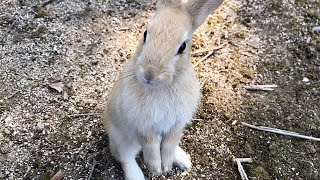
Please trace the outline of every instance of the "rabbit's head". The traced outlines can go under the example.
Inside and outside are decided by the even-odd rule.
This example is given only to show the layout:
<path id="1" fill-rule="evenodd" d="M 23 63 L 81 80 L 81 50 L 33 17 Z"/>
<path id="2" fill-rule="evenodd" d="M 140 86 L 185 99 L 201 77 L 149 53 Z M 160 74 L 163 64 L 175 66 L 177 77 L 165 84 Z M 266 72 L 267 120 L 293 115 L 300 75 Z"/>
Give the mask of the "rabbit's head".
<path id="1" fill-rule="evenodd" d="M 149 87 L 157 87 L 169 85 L 184 72 L 184 70 L 191 67 L 190 56 L 193 32 L 203 23 L 209 14 L 221 4 L 224 0 L 158 0 L 157 5 L 157 9 L 154 17 L 148 25 L 144 33 L 142 41 L 135 59 L 135 73 L 139 82 Z"/>

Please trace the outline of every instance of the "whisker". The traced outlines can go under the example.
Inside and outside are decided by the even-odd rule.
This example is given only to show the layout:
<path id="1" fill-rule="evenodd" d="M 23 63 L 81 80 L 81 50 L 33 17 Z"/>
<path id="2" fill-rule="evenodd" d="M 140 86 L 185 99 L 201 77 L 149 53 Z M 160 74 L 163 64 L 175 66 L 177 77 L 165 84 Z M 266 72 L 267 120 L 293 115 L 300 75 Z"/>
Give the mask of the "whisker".
<path id="1" fill-rule="evenodd" d="M 134 73 L 131 74 L 123 76 L 115 81 L 113 82 L 118 82 L 119 81 L 129 77 L 132 77 L 136 74 Z"/>
<path id="2" fill-rule="evenodd" d="M 175 85 L 174 84 L 173 82 L 172 85 L 174 88 L 174 89 L 170 86 L 169 86 L 172 91 L 176 97 L 184 107 L 186 109 L 187 109 L 185 105 L 181 100 L 174 90 L 175 89 L 177 89 Z"/>

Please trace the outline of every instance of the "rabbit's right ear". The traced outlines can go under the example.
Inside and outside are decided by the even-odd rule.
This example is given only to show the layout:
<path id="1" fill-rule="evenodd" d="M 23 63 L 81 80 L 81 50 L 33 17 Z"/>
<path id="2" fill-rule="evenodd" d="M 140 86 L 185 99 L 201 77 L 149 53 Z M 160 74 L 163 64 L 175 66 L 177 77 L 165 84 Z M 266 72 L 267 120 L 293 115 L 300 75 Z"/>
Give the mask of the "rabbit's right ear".
<path id="1" fill-rule="evenodd" d="M 217 8 L 222 4 L 223 0 L 188 0 L 185 2 L 186 0 L 183 0 L 184 4 L 184 5 L 192 20 L 193 30 L 197 29 L 200 25 L 204 23 L 204 22 L 208 16 L 210 14 Z"/>

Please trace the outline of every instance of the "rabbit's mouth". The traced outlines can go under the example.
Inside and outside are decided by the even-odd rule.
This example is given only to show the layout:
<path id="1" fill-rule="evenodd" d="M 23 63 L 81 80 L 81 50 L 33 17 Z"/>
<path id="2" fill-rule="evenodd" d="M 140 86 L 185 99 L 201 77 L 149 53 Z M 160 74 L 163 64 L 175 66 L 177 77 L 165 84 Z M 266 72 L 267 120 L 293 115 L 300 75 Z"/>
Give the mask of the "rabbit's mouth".
<path id="1" fill-rule="evenodd" d="M 148 74 L 137 73 L 137 78 L 140 83 L 148 87 L 156 88 L 160 86 L 161 83 L 157 81 L 157 80 L 152 77 L 152 75 Z"/>

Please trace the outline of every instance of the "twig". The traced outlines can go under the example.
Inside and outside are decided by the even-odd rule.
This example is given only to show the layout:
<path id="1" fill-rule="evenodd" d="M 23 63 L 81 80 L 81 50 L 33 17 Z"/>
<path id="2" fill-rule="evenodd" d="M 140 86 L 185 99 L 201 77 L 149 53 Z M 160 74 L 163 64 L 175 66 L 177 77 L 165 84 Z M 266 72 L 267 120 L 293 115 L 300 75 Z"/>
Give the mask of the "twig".
<path id="1" fill-rule="evenodd" d="M 252 159 L 250 158 L 238 158 L 234 159 L 234 162 L 236 162 L 238 167 L 238 170 L 240 174 L 242 180 L 248 180 L 247 174 L 246 173 L 241 163 L 242 162 L 247 162 L 251 163 L 252 161 Z"/>
<path id="2" fill-rule="evenodd" d="M 274 84 L 272 85 L 255 85 L 245 86 L 243 87 L 247 90 L 256 90 L 269 91 L 273 91 L 275 87 L 276 89 L 278 86 Z"/>
<path id="3" fill-rule="evenodd" d="M 212 55 L 218 50 L 224 47 L 226 43 L 223 44 L 217 47 L 212 50 L 205 56 L 198 61 L 194 66 L 194 69 L 196 67 L 205 60 Z"/>
<path id="4" fill-rule="evenodd" d="M 50 180 L 62 180 L 63 179 L 64 175 L 63 171 L 59 170 Z"/>
<path id="5" fill-rule="evenodd" d="M 237 158 L 233 160 L 235 161 L 233 162 L 236 162 L 238 160 L 242 163 L 252 163 L 253 162 L 252 158 Z"/>
<path id="6" fill-rule="evenodd" d="M 245 56 L 252 57 L 253 55 L 247 52 L 241 52 L 240 54 Z"/>
<path id="7" fill-rule="evenodd" d="M 31 168 L 32 167 L 28 166 L 27 170 L 23 177 L 26 178 L 29 173 L 31 169 Z"/>
<path id="8" fill-rule="evenodd" d="M 0 40 L 0 44 L 3 44 L 3 41 L 7 36 L 15 24 L 19 19 L 20 18 L 16 18 L 17 14 L 15 14 L 13 18 L 14 20 L 7 30 L 3 35 L 1 39 Z"/>
<path id="9" fill-rule="evenodd" d="M 228 43 L 223 43 L 223 44 L 218 46 L 211 49 L 199 51 L 197 51 L 190 54 L 193 56 L 197 54 L 200 54 L 205 53 L 211 51 L 220 50 L 218 49 L 224 48 L 222 47 Z"/>
<path id="10" fill-rule="evenodd" d="M 44 7 L 55 2 L 56 1 L 62 1 L 60 0 L 47 0 L 47 1 L 41 4 L 39 4 L 43 7 Z"/>
<path id="11" fill-rule="evenodd" d="M 87 180 L 91 180 L 92 175 L 96 165 L 96 161 L 97 160 L 93 159 L 92 167 L 91 168 L 90 173 L 87 179 Z"/>
<path id="12" fill-rule="evenodd" d="M 14 97 L 16 94 L 20 93 L 19 89 L 18 91 L 17 91 L 13 93 L 9 96 L 5 99 L 10 99 Z"/>
<path id="13" fill-rule="evenodd" d="M 67 116 L 70 117 L 75 117 L 88 116 L 99 116 L 103 114 L 101 113 L 86 113 L 84 114 L 72 114 Z"/>
<path id="14" fill-rule="evenodd" d="M 243 122 L 241 122 L 241 124 L 250 128 L 258 130 L 270 132 L 278 134 L 290 136 L 300 138 L 311 140 L 318 141 L 320 141 L 320 138 L 313 137 L 309 136 L 302 135 L 298 133 L 284 130 L 273 128 L 268 127 L 264 126 L 257 126 L 253 125 Z"/>

